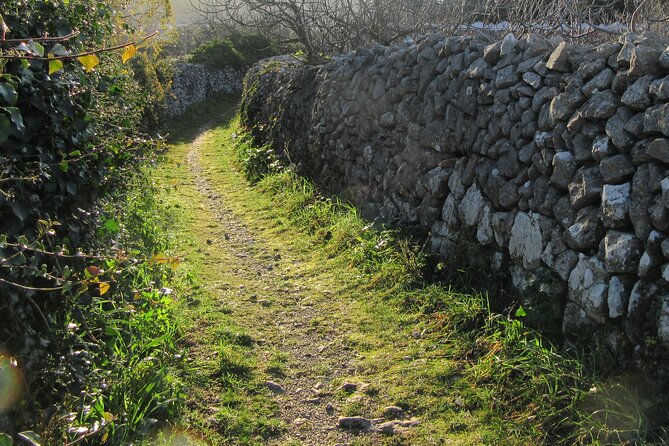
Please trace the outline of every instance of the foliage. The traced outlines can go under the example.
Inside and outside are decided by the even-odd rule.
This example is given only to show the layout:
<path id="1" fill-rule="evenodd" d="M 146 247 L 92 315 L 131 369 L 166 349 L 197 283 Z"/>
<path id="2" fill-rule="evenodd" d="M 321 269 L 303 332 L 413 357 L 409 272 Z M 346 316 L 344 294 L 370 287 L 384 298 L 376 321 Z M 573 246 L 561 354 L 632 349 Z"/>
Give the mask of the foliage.
<path id="1" fill-rule="evenodd" d="M 134 74 L 134 78 L 142 87 L 145 94 L 145 102 L 143 108 L 143 121 L 145 128 L 153 130 L 158 127 L 161 121 L 161 108 L 165 101 L 173 80 L 174 74 L 172 62 L 164 57 L 159 49 L 155 49 L 149 52 L 142 52 L 132 60 L 132 66 Z"/>
<path id="2" fill-rule="evenodd" d="M 282 165 L 276 155 L 275 151 L 269 146 L 258 146 L 253 143 L 250 137 L 246 136 L 239 139 L 235 145 L 236 151 L 236 155 L 247 179 L 253 184 L 258 182 L 270 173 L 275 173 L 281 170 Z"/>
<path id="3" fill-rule="evenodd" d="M 224 69 L 226 68 L 241 69 L 247 68 L 259 60 L 265 58 L 278 54 L 278 50 L 274 42 L 270 39 L 260 35 L 254 34 L 246 34 L 234 33 L 222 40 L 214 39 L 194 49 L 190 58 L 191 62 L 204 64 L 212 67 Z"/>
<path id="4" fill-rule="evenodd" d="M 171 272 L 163 265 L 170 257 L 152 257 L 165 247 L 157 240 L 142 237 L 153 230 L 138 220 L 112 212 L 109 203 L 122 196 L 140 164 L 149 159 L 157 144 L 137 134 L 147 99 L 125 63 L 137 48 L 122 44 L 117 52 L 99 52 L 110 39 L 123 40 L 125 29 L 111 4 L 90 0 L 6 0 L 2 6 L 3 39 L 25 39 L 27 48 L 8 40 L 1 40 L 0 85 L 0 258 L 0 361 L 9 358 L 10 367 L 0 367 L 0 374 L 16 368 L 25 378 L 22 395 L 0 404 L 0 431 L 10 434 L 29 429 L 39 433 L 47 444 L 123 442 L 137 434 L 149 416 L 161 418 L 173 412 L 178 388 L 167 373 L 175 333 L 168 295 L 160 291 Z M 78 61 L 64 60 L 82 54 Z"/>

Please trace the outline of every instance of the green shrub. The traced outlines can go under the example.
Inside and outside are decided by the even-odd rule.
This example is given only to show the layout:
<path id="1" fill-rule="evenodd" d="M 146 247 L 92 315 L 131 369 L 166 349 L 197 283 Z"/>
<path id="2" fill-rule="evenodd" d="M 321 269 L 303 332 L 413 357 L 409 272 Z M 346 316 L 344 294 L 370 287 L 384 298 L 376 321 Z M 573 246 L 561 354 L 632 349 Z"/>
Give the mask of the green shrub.
<path id="1" fill-rule="evenodd" d="M 190 58 L 190 62 L 203 64 L 211 67 L 223 69 L 228 68 L 239 69 L 243 69 L 247 68 L 259 60 L 268 57 L 278 54 L 278 49 L 271 39 L 258 35 L 234 34 L 222 40 L 214 39 L 200 46 L 194 50 Z"/>
<path id="2" fill-rule="evenodd" d="M 117 51 L 97 54 L 101 63 L 88 73 L 76 59 L 65 60 L 59 70 L 51 70 L 49 61 L 36 59 L 29 61 L 16 57 L 0 61 L 0 276 L 0 385 L 8 369 L 15 368 L 23 375 L 24 387 L 18 398 L 7 401 L 0 390 L 0 438 L 22 431 L 35 431 L 44 437 L 41 444 L 127 444 L 139 431 L 148 417 L 164 419 L 172 414 L 178 404 L 178 387 L 169 373 L 175 331 L 167 294 L 159 291 L 170 277 L 169 268 L 146 261 L 165 247 L 138 215 L 139 207 L 126 214 L 111 211 L 110 203 L 124 199 L 139 166 L 151 158 L 157 144 L 138 133 L 147 101 L 147 88 L 139 85 Z M 117 31 L 121 20 L 109 3 L 95 0 L 4 0 L 0 8 L 8 39 L 25 39 L 35 55 L 67 50 L 75 53 L 104 48 Z M 29 39 L 68 35 L 76 29 L 79 33 L 56 44 L 45 41 L 39 45 Z M 1 44 L 3 55 L 21 55 L 10 41 Z M 127 239 L 142 239 L 141 244 L 122 240 Z"/>

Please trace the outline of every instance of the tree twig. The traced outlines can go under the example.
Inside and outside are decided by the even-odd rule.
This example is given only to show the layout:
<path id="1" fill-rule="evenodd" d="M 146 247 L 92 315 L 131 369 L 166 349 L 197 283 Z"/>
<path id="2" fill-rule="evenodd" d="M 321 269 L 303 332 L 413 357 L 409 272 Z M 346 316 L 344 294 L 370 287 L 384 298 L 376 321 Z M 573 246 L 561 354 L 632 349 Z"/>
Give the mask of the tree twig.
<path id="1" fill-rule="evenodd" d="M 108 52 L 139 44 L 153 37 L 158 34 L 158 31 L 154 31 L 153 33 L 137 41 L 132 42 L 128 42 L 124 44 L 88 51 L 80 53 L 63 56 L 52 56 L 52 57 L 24 55 L 0 55 L 0 59 L 16 59 L 45 61 L 58 60 L 67 60 L 105 52 Z"/>
<path id="2" fill-rule="evenodd" d="M 39 38 L 28 38 L 4 39 L 0 38 L 0 44 L 7 43 L 20 43 L 30 41 L 43 43 L 41 42 L 60 42 L 68 40 L 80 34 L 80 32 L 75 30 L 71 33 L 67 35 L 58 37 L 50 37 L 46 36 Z"/>

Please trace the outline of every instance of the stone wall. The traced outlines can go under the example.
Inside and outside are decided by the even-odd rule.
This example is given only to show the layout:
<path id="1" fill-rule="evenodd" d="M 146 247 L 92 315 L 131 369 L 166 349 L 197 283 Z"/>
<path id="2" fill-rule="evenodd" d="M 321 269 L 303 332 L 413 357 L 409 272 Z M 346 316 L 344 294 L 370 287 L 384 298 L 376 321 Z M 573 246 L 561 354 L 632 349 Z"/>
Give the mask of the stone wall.
<path id="1" fill-rule="evenodd" d="M 448 37 L 437 34 L 391 47 L 375 46 L 342 55 L 319 67 L 270 60 L 255 66 L 246 76 L 241 120 L 261 138 L 270 142 L 303 172 L 330 190 L 344 195 L 362 208 L 364 215 L 416 226 L 429 237 L 431 249 L 446 257 L 459 234 L 465 233 L 490 252 L 491 263 L 510 272 L 527 308 L 536 312 L 557 312 L 565 333 L 572 339 L 598 339 L 623 357 L 660 355 L 669 341 L 669 40 L 658 36 L 626 34 L 617 41 L 596 46 L 574 45 L 533 35 L 520 40 L 511 35 L 498 42 L 486 36 Z"/>
<path id="2" fill-rule="evenodd" d="M 170 90 L 166 96 L 166 100 L 163 108 L 165 117 L 172 118 L 180 116 L 190 107 L 205 100 L 213 95 L 220 94 L 239 94 L 242 90 L 242 84 L 243 72 L 236 70 L 221 70 L 208 67 L 199 64 L 183 63 L 177 63 L 174 68 L 175 73 Z"/>

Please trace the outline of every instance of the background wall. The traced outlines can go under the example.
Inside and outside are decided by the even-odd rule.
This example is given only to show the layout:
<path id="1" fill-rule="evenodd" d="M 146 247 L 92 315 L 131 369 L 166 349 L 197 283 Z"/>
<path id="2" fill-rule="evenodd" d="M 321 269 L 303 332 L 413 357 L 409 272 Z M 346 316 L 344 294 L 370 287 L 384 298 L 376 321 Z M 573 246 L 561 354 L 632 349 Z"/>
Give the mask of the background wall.
<path id="1" fill-rule="evenodd" d="M 183 63 L 176 63 L 174 77 L 163 108 L 164 116 L 168 118 L 180 117 L 190 106 L 201 102 L 213 95 L 220 94 L 237 94 L 241 92 L 243 74 L 241 70 L 230 69 L 222 70 L 208 67 L 199 64 Z"/>
<path id="2" fill-rule="evenodd" d="M 497 42 L 486 36 L 448 37 L 437 34 L 391 47 L 376 46 L 345 54 L 320 67 L 270 59 L 247 73 L 241 119 L 263 140 L 270 142 L 302 171 L 330 190 L 347 196 L 368 216 L 415 226 L 428 238 L 432 250 L 447 257 L 457 239 L 465 237 L 483 247 L 495 268 L 509 270 L 526 306 L 535 316 L 559 320 L 569 339 L 596 339 L 623 357 L 661 357 L 669 340 L 669 41 L 658 36 L 629 34 L 601 46 L 571 45 L 533 35 L 519 41 L 512 34 Z"/>

